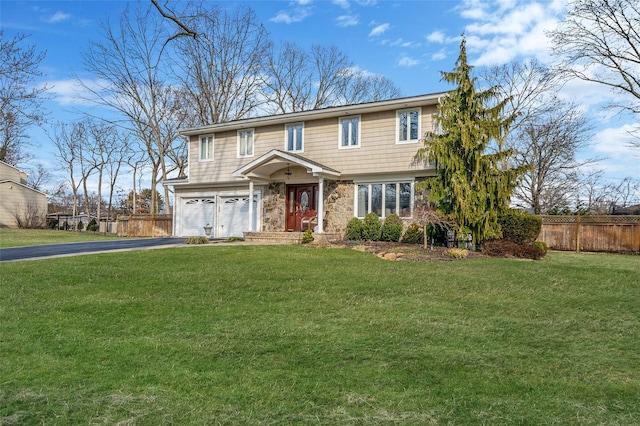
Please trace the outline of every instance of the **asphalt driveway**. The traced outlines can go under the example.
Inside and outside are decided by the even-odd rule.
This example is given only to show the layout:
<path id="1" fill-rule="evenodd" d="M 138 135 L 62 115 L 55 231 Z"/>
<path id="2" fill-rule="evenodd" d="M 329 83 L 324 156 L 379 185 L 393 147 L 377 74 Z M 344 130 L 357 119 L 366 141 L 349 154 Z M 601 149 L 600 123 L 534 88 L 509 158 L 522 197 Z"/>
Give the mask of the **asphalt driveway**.
<path id="1" fill-rule="evenodd" d="M 154 248 L 182 245 L 185 241 L 185 238 L 164 237 L 159 238 L 152 238 L 113 240 L 106 241 L 86 242 L 63 244 L 55 244 L 6 248 L 0 248 L 0 262 L 33 259 L 58 256 L 64 256 L 122 250 L 132 250 Z"/>

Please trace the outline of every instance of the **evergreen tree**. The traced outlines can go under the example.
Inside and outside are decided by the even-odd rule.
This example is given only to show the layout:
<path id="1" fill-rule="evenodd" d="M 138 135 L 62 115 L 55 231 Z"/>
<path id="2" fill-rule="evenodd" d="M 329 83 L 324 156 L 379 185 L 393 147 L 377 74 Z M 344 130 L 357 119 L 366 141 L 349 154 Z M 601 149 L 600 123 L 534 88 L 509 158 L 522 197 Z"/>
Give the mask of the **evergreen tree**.
<path id="1" fill-rule="evenodd" d="M 436 204 L 440 213 L 455 222 L 454 229 L 458 235 L 472 234 L 474 243 L 501 236 L 500 226 L 497 219 L 500 212 L 507 208 L 519 178 L 527 167 L 501 169 L 500 165 L 514 153 L 508 150 L 492 154 L 485 153 L 490 144 L 507 132 L 514 116 L 504 117 L 503 110 L 508 99 L 498 100 L 496 87 L 481 91 L 475 89 L 476 79 L 471 77 L 472 66 L 467 63 L 466 42 L 463 37 L 460 48 L 460 54 L 453 72 L 441 72 L 443 80 L 457 86 L 442 99 L 436 119 L 436 131 L 426 133 L 423 144 L 415 156 L 416 160 L 426 160 L 436 166 L 437 176 L 427 179 L 418 189 L 429 189 L 429 200 Z"/>

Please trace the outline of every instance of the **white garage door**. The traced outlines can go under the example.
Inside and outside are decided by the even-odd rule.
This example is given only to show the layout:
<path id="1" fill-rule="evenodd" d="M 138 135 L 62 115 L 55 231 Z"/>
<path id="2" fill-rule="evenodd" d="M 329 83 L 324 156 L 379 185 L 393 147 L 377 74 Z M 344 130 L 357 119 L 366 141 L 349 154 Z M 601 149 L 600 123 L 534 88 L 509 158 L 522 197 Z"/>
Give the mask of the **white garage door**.
<path id="1" fill-rule="evenodd" d="M 214 226 L 215 205 L 215 200 L 207 198 L 208 199 L 183 199 L 182 212 L 182 236 L 205 236 L 204 226 L 208 224 Z"/>
<path id="2" fill-rule="evenodd" d="M 220 197 L 220 206 L 218 237 L 226 238 L 234 236 L 239 237 L 243 237 L 243 232 L 249 229 L 249 197 L 234 196 L 236 197 Z M 256 230 L 257 218 L 257 203 L 254 199 L 254 206 L 253 229 Z"/>

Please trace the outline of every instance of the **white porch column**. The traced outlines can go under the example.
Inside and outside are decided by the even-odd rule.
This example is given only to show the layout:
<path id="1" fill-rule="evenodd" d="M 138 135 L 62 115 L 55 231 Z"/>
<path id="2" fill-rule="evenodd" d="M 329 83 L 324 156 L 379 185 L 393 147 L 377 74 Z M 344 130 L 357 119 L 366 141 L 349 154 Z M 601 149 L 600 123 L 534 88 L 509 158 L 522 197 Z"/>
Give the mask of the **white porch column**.
<path id="1" fill-rule="evenodd" d="M 324 178 L 319 176 L 319 191 L 317 211 L 318 223 L 318 233 L 324 233 L 324 196 L 323 198 L 324 190 Z"/>
<path id="2" fill-rule="evenodd" d="M 253 232 L 254 231 L 253 227 L 254 209 L 254 184 L 252 180 L 250 180 L 249 183 L 249 224 L 248 228 L 249 232 Z"/>

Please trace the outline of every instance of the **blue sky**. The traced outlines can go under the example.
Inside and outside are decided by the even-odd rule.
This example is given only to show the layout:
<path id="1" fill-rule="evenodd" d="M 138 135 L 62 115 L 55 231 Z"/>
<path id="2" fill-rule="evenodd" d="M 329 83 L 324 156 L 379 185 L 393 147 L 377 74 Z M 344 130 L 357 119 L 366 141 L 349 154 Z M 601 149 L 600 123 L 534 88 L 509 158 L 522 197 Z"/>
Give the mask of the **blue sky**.
<path id="1" fill-rule="evenodd" d="M 241 2 L 252 7 L 275 41 L 292 41 L 304 47 L 315 44 L 339 46 L 359 69 L 388 77 L 408 96 L 442 91 L 452 88 L 440 82 L 439 71 L 452 69 L 457 58 L 461 33 L 466 35 L 470 63 L 478 67 L 498 65 L 514 59 L 523 60 L 534 57 L 546 64 L 550 61 L 550 47 L 544 31 L 550 29 L 564 16 L 566 4 L 565 0 L 501 0 L 495 1 L 473 0 L 444 1 L 326 0 L 216 2 L 221 5 L 230 7 Z M 53 98 L 48 104 L 54 120 L 72 121 L 79 118 L 77 112 L 87 107 L 79 101 L 73 73 L 85 78 L 80 53 L 96 35 L 99 22 L 108 17 L 114 21 L 127 5 L 126 1 L 21 1 L 3 0 L 0 4 L 0 25 L 7 38 L 18 32 L 30 34 L 29 42 L 47 53 L 40 69 L 46 74 L 38 83 L 51 85 Z M 605 113 L 602 108 L 611 99 L 612 93 L 606 88 L 581 82 L 574 82 L 564 87 L 563 96 L 581 105 L 597 128 L 591 149 L 580 153 L 584 157 L 608 157 L 595 167 L 605 171 L 607 177 L 615 181 L 628 177 L 640 178 L 638 151 L 625 146 L 630 139 L 626 133 L 634 123 L 633 117 Z M 34 128 L 32 136 L 42 142 L 34 154 L 37 160 L 50 164 L 53 151 L 40 130 Z M 130 3 L 146 3 L 142 0 Z"/>

